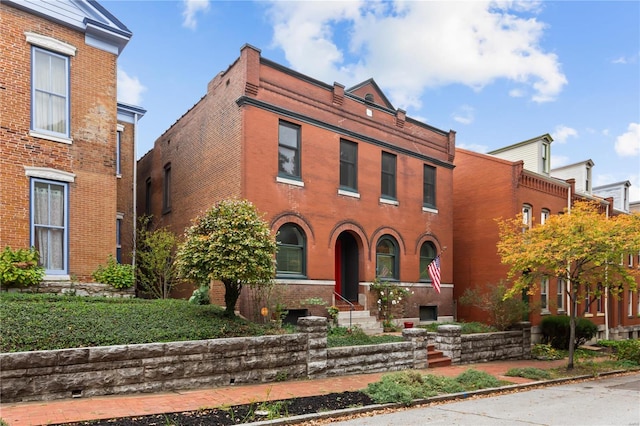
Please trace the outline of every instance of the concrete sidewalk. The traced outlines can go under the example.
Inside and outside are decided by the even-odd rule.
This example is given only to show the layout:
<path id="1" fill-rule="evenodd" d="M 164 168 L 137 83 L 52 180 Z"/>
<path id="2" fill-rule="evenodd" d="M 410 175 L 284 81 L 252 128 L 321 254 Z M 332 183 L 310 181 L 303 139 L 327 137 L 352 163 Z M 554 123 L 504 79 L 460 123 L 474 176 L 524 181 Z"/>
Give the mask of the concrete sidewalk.
<path id="1" fill-rule="evenodd" d="M 0 404 L 0 417 L 11 426 L 42 425 L 91 420 L 186 411 L 267 401 L 348 391 L 357 391 L 366 388 L 369 383 L 379 381 L 381 376 L 389 373 L 373 373 L 309 380 L 300 380 L 250 385 L 235 385 L 222 387 L 164 393 L 120 395 L 35 402 Z M 472 368 L 486 372 L 502 380 L 506 380 L 516 384 L 531 382 L 527 379 L 503 376 L 510 368 L 531 367 L 545 369 L 567 365 L 567 360 L 546 361 L 534 360 L 515 360 L 450 366 L 420 370 L 421 374 L 432 374 L 452 377 Z"/>

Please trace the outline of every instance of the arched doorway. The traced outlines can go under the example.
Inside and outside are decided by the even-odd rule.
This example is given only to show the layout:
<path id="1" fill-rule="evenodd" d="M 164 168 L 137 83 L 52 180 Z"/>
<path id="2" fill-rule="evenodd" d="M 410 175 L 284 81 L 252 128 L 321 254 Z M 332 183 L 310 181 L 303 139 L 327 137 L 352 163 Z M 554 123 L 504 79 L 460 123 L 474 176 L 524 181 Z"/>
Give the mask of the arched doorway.
<path id="1" fill-rule="evenodd" d="M 351 302 L 358 302 L 359 270 L 359 254 L 358 243 L 355 237 L 349 232 L 345 231 L 340 234 L 337 239 L 335 249 L 335 291 L 345 299 Z"/>

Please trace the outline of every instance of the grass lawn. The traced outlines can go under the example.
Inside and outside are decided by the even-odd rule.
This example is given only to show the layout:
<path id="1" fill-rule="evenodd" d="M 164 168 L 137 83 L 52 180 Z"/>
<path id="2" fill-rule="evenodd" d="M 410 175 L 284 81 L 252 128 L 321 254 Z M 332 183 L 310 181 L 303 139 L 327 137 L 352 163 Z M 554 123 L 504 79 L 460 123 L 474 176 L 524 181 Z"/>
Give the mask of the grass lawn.
<path id="1" fill-rule="evenodd" d="M 260 335 L 282 333 L 283 331 L 270 325 L 260 325 L 239 318 L 231 319 L 224 317 L 222 308 L 210 305 L 202 306 L 191 304 L 184 300 L 154 300 L 84 297 L 1 292 L 0 297 L 0 352 L 47 350 L 80 347 L 192 340 Z"/>

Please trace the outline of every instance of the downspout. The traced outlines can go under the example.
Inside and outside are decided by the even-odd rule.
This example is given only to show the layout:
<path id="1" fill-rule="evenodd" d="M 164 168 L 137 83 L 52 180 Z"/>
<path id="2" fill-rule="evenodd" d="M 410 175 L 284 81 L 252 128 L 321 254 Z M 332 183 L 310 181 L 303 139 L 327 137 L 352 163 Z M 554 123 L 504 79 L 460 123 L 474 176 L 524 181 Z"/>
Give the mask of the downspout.
<path id="1" fill-rule="evenodd" d="M 609 341 L 609 321 L 608 298 L 608 261 L 605 265 L 605 299 L 604 303 L 605 323 L 605 339 Z M 607 203 L 606 208 L 606 218 L 608 221 L 609 215 L 609 203 Z"/>
<path id="2" fill-rule="evenodd" d="M 133 220 L 133 225 L 132 227 L 133 231 L 132 264 L 135 277 L 136 265 L 136 251 L 137 219 L 137 139 L 138 113 L 134 113 L 133 145 L 133 212 L 132 216 Z"/>
<path id="3" fill-rule="evenodd" d="M 570 318 L 571 315 L 571 308 L 572 310 L 570 293 L 572 288 L 571 284 L 570 271 L 570 265 L 568 262 L 567 269 L 567 275 L 566 294 L 565 298 L 566 298 L 567 313 Z M 569 215 L 571 212 L 572 185 L 570 184 L 568 188 L 567 211 Z"/>

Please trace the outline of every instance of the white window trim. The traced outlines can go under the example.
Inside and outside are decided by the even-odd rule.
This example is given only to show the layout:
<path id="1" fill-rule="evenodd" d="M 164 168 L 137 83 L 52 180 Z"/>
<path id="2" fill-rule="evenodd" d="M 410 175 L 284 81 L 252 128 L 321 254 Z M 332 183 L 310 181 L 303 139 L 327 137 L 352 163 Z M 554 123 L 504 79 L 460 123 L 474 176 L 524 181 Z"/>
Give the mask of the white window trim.
<path id="1" fill-rule="evenodd" d="M 303 181 L 281 177 L 282 176 L 279 176 L 275 178 L 277 182 L 291 185 L 295 186 L 304 187 L 305 185 Z"/>
<path id="2" fill-rule="evenodd" d="M 379 200 L 380 203 L 385 204 L 397 206 L 399 205 L 399 202 L 396 200 L 394 200 L 380 197 Z"/>
<path id="3" fill-rule="evenodd" d="M 355 198 L 360 198 L 360 194 L 357 192 L 342 189 L 338 189 L 338 195 L 340 195 Z"/>
<path id="4" fill-rule="evenodd" d="M 68 56 L 75 56 L 77 49 L 72 45 L 58 40 L 54 38 L 35 33 L 29 32 L 25 32 L 26 40 L 29 44 L 36 46 Z"/>
<path id="5" fill-rule="evenodd" d="M 435 213 L 436 215 L 439 212 L 438 209 L 437 209 L 426 207 L 423 206 L 422 209 L 423 212 Z"/>
<path id="6" fill-rule="evenodd" d="M 71 144 L 73 143 L 73 139 L 71 138 L 67 138 L 58 136 L 33 130 L 30 130 L 29 134 L 30 136 L 53 141 L 67 144 Z"/>
<path id="7" fill-rule="evenodd" d="M 39 167 L 23 166 L 25 170 L 25 175 L 28 177 L 32 177 L 64 182 L 71 183 L 75 181 L 76 174 L 45 167 Z"/>

